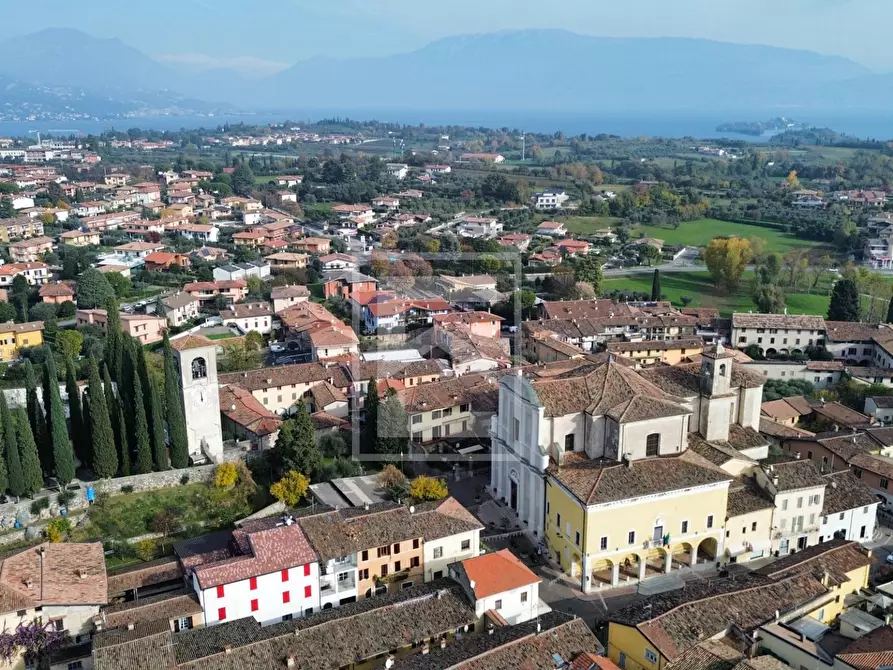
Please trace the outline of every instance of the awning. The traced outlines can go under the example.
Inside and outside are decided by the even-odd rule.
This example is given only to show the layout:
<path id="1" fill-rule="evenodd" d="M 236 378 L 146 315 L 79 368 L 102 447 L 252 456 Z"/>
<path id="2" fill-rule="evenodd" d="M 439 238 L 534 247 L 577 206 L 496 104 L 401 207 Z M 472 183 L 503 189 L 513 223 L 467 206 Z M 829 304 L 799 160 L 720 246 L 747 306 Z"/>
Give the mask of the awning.
<path id="1" fill-rule="evenodd" d="M 736 557 L 744 554 L 750 551 L 747 545 L 743 543 L 738 544 L 730 545 L 726 547 L 726 553 L 731 557 Z"/>

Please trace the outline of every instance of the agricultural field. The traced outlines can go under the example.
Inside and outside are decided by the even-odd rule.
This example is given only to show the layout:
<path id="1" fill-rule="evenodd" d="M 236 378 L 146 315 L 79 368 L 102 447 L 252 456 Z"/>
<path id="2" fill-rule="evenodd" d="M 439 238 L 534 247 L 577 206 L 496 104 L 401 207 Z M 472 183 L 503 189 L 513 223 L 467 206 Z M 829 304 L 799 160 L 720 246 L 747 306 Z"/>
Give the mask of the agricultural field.
<path id="1" fill-rule="evenodd" d="M 571 216 L 567 217 L 558 217 L 558 220 L 564 223 L 569 232 L 579 234 L 591 234 L 598 230 L 615 226 L 619 224 L 622 219 L 608 216 L 604 217 L 590 216 Z"/>
<path id="2" fill-rule="evenodd" d="M 633 229 L 633 237 L 637 237 L 641 232 L 646 237 L 661 239 L 671 245 L 707 246 L 716 237 L 725 237 L 736 236 L 746 238 L 758 237 L 766 241 L 766 250 L 780 253 L 784 253 L 795 247 L 818 247 L 818 243 L 797 238 L 793 235 L 775 229 L 712 219 L 704 219 L 680 224 L 676 229 L 656 226 L 639 226 Z"/>
<path id="3" fill-rule="evenodd" d="M 734 312 L 758 311 L 756 306 L 748 295 L 748 285 L 753 273 L 746 273 L 739 289 L 736 293 L 730 294 L 713 286 L 710 274 L 706 271 L 692 271 L 688 272 L 661 272 L 661 287 L 663 294 L 677 306 L 682 307 L 681 296 L 688 296 L 693 299 L 689 306 L 694 307 L 716 307 L 722 316 L 729 316 Z M 796 314 L 826 315 L 829 303 L 828 289 L 824 286 L 820 286 L 816 293 L 787 293 L 786 298 L 789 313 Z M 652 273 L 642 273 L 620 277 L 607 277 L 603 282 L 603 292 L 608 293 L 613 290 L 618 289 L 651 293 Z"/>

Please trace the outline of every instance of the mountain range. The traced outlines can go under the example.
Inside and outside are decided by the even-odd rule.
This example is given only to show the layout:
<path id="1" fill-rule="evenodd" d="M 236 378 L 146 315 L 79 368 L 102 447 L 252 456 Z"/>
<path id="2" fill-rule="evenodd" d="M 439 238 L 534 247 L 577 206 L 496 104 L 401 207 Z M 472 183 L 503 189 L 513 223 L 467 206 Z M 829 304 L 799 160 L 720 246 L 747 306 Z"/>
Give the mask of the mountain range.
<path id="1" fill-rule="evenodd" d="M 888 109 L 893 102 L 893 75 L 878 74 L 846 58 L 798 50 L 680 38 L 609 38 L 585 36 L 558 30 L 531 30 L 449 37 L 412 52 L 377 58 L 344 59 L 316 58 L 303 61 L 273 76 L 253 81 L 225 69 L 197 74 L 176 70 L 115 39 L 101 39 L 70 29 L 52 29 L 0 42 L 0 76 L 24 86 L 77 88 L 101 101 L 128 103 L 149 98 L 156 102 L 192 98 L 213 106 L 230 106 L 253 111 L 309 109 L 378 110 L 546 110 L 550 112 L 619 111 L 635 112 L 775 110 L 796 113 L 800 110 Z"/>

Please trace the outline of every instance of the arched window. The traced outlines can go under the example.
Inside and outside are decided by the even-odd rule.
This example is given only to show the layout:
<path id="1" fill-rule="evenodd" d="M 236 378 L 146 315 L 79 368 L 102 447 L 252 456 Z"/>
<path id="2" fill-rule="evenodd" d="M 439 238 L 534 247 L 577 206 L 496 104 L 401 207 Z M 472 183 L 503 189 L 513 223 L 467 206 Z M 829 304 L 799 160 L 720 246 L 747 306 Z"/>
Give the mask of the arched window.
<path id="1" fill-rule="evenodd" d="M 724 363 L 719 365 L 719 375 L 723 377 L 727 376 L 726 375 L 726 364 Z"/>
<path id="2" fill-rule="evenodd" d="M 192 371 L 192 379 L 195 380 L 207 378 L 207 365 L 204 358 L 197 358 L 192 361 L 191 367 Z"/>
<path id="3" fill-rule="evenodd" d="M 659 455 L 660 443 L 660 433 L 654 433 L 647 436 L 646 441 L 646 456 L 650 457 Z"/>

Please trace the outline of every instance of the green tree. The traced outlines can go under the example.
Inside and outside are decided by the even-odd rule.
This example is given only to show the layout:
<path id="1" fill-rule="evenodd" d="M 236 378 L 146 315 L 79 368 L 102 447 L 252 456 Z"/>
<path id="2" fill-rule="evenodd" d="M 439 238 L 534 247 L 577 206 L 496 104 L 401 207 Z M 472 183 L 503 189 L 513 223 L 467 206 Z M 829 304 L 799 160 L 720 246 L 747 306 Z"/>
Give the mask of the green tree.
<path id="1" fill-rule="evenodd" d="M 104 308 L 109 300 L 114 300 L 115 293 L 105 274 L 94 268 L 88 268 L 79 277 L 77 281 L 77 303 L 79 308 L 88 309 Z"/>
<path id="2" fill-rule="evenodd" d="M 828 320 L 835 321 L 846 321 L 855 322 L 859 321 L 860 315 L 860 301 L 859 292 L 855 281 L 850 279 L 841 279 L 836 282 L 832 291 L 828 314 Z"/>
<path id="3" fill-rule="evenodd" d="M 645 244 L 640 250 L 641 258 L 646 261 L 647 265 L 650 266 L 662 260 L 662 255 L 660 250 L 655 246 Z"/>
<path id="4" fill-rule="evenodd" d="M 26 406 L 32 434 L 37 445 L 43 472 L 48 473 L 52 471 L 53 461 L 49 442 L 45 415 L 38 398 L 37 392 L 36 373 L 29 359 L 24 362 L 24 372 L 26 388 Z"/>
<path id="5" fill-rule="evenodd" d="M 246 352 L 251 353 L 256 352 L 262 349 L 264 345 L 263 336 L 258 332 L 254 330 L 250 330 L 243 338 L 243 345 Z"/>
<path id="6" fill-rule="evenodd" d="M 15 423 L 17 443 L 19 448 L 20 458 L 24 481 L 24 493 L 32 497 L 43 488 L 44 482 L 39 454 L 29 419 L 25 410 L 18 409 L 13 411 L 13 422 Z"/>
<path id="7" fill-rule="evenodd" d="M 303 474 L 312 480 L 318 470 L 321 462 L 321 455 L 315 443 L 315 434 L 310 416 L 305 405 L 301 403 L 296 414 L 292 417 L 283 422 L 274 448 L 274 458 L 280 472 L 284 473 L 295 471 Z"/>
<path id="8" fill-rule="evenodd" d="M 149 404 L 150 412 L 149 416 L 150 434 L 155 470 L 162 471 L 169 469 L 170 462 L 164 430 L 163 408 L 157 382 L 149 378 Z"/>
<path id="9" fill-rule="evenodd" d="M 93 358 L 90 362 L 90 369 L 87 396 L 89 400 L 90 414 L 89 418 L 90 424 L 89 430 L 91 439 L 92 467 L 95 474 L 101 478 L 110 478 L 115 476 L 118 470 L 118 457 L 106 393 L 103 387 L 97 362 Z"/>
<path id="10" fill-rule="evenodd" d="M 122 382 L 123 346 L 123 335 L 121 327 L 117 301 L 110 297 L 104 304 L 107 314 L 107 321 L 105 351 L 105 360 L 111 374 L 116 382 Z"/>
<path id="11" fill-rule="evenodd" d="M 77 384 L 73 362 L 70 358 L 66 358 L 66 390 L 69 401 L 69 418 L 74 451 L 79 461 L 85 465 L 90 461 L 89 450 L 90 446 L 85 440 L 85 424 L 84 424 L 80 389 Z"/>
<path id="12" fill-rule="evenodd" d="M 79 356 L 83 345 L 83 336 L 78 330 L 64 330 L 57 332 L 55 339 L 56 348 L 62 356 L 63 360 L 74 359 Z"/>
<path id="13" fill-rule="evenodd" d="M 112 288 L 115 296 L 119 300 L 130 297 L 132 293 L 132 280 L 116 272 L 103 275 L 106 279 Z"/>
<path id="14" fill-rule="evenodd" d="M 173 467 L 179 469 L 187 467 L 189 462 L 188 437 L 180 394 L 180 378 L 176 368 L 173 353 L 167 332 L 165 332 L 163 343 L 165 391 L 165 417 L 167 424 L 170 445 L 171 463 Z"/>
<path id="15" fill-rule="evenodd" d="M 886 319 L 885 323 L 893 324 L 893 298 L 889 301 Z"/>
<path id="16" fill-rule="evenodd" d="M 134 338 L 126 337 L 125 343 L 124 379 L 125 387 L 128 390 L 124 404 L 128 430 L 131 437 L 131 452 L 136 455 L 134 471 L 137 475 L 152 472 L 152 453 L 143 387 L 139 372 L 139 355 L 137 350 L 141 346 Z"/>
<path id="17" fill-rule="evenodd" d="M 247 197 L 251 195 L 255 187 L 255 176 L 250 166 L 246 163 L 241 163 L 232 175 L 232 188 L 235 193 L 240 196 Z"/>
<path id="18" fill-rule="evenodd" d="M 785 294 L 780 286 L 769 284 L 758 284 L 755 289 L 752 298 L 757 307 L 761 313 L 779 313 L 785 308 Z"/>
<path id="19" fill-rule="evenodd" d="M 659 301 L 661 296 L 661 289 L 660 272 L 658 268 L 654 270 L 651 293 L 651 301 Z"/>
<path id="20" fill-rule="evenodd" d="M 369 454 L 378 453 L 378 419 L 380 402 L 377 383 L 376 379 L 371 379 L 368 386 L 365 398 L 364 407 L 364 419 L 363 430 L 361 436 L 362 452 Z"/>
<path id="21" fill-rule="evenodd" d="M 409 437 L 408 428 L 408 416 L 394 389 L 388 389 L 384 400 L 379 406 L 378 427 L 377 453 L 386 456 L 392 456 L 408 452 Z"/>
<path id="22" fill-rule="evenodd" d="M 52 447 L 54 473 L 60 484 L 66 485 L 74 479 L 75 471 L 74 454 L 66 420 L 64 408 L 60 395 L 54 357 L 48 356 L 45 365 L 44 385 L 49 388 L 49 399 L 48 420 L 49 434 Z"/>
<path id="23" fill-rule="evenodd" d="M 117 453 L 121 474 L 127 476 L 131 474 L 130 446 L 126 431 L 126 423 L 124 415 L 123 404 L 115 393 L 108 366 L 104 366 L 103 373 L 104 390 L 116 445 Z"/>
<path id="24" fill-rule="evenodd" d="M 5 398 L 5 394 L 0 391 L 0 423 L 2 421 L 3 439 L 6 461 L 6 469 L 10 494 L 17 498 L 24 495 L 26 489 L 16 432 L 16 427 L 14 423 Z"/>
<path id="25" fill-rule="evenodd" d="M 590 284 L 597 295 L 601 293 L 603 280 L 603 275 L 601 267 L 601 262 L 597 256 L 587 255 L 577 260 L 574 266 L 574 276 L 577 281 Z"/>

